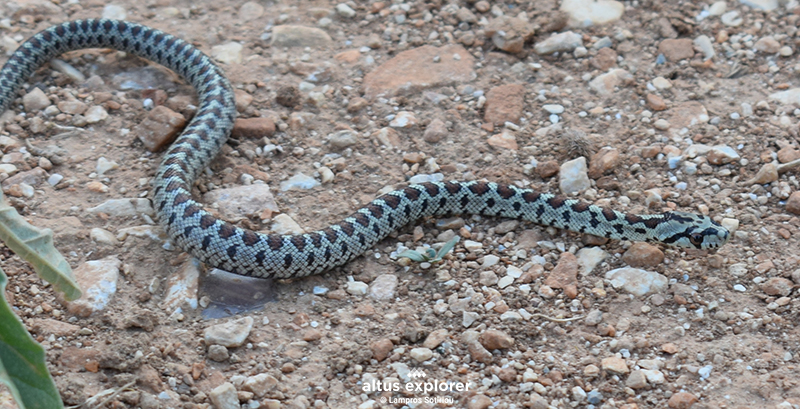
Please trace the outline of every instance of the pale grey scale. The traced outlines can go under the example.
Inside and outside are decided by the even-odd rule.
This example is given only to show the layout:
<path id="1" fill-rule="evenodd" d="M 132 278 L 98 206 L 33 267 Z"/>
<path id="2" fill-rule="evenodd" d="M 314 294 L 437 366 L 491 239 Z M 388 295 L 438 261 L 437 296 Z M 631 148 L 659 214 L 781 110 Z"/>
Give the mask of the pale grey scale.
<path id="1" fill-rule="evenodd" d="M 22 84 L 38 66 L 62 52 L 89 47 L 114 48 L 147 58 L 170 68 L 186 79 L 197 89 L 200 102 L 196 115 L 163 157 L 154 182 L 154 203 L 161 223 L 177 245 L 210 265 L 245 275 L 288 278 L 316 274 L 345 263 L 362 254 L 393 231 L 417 219 L 430 216 L 467 213 L 519 218 L 542 224 L 619 239 L 648 240 L 683 247 L 715 248 L 728 240 L 728 231 L 704 216 L 673 212 L 657 215 L 629 216 L 614 211 L 614 222 L 591 223 L 604 217 L 602 209 L 512 186 L 475 182 L 426 183 L 391 192 L 375 200 L 340 223 L 321 231 L 295 236 L 268 235 L 251 232 L 216 219 L 191 198 L 191 187 L 196 177 L 205 169 L 228 138 L 236 113 L 232 88 L 218 67 L 206 56 L 186 42 L 168 34 L 134 23 L 101 19 L 91 19 L 64 23 L 44 30 L 22 45 L 9 59 L 0 72 L 0 111 L 8 107 Z"/>

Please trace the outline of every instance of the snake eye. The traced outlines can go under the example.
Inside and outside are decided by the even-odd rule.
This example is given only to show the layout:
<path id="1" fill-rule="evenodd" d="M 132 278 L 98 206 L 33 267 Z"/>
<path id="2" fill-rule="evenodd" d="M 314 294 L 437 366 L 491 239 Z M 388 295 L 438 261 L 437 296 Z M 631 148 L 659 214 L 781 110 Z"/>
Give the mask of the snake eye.
<path id="1" fill-rule="evenodd" d="M 703 241 L 703 235 L 699 233 L 692 233 L 689 237 L 691 243 L 697 247 L 699 248 L 702 245 Z"/>

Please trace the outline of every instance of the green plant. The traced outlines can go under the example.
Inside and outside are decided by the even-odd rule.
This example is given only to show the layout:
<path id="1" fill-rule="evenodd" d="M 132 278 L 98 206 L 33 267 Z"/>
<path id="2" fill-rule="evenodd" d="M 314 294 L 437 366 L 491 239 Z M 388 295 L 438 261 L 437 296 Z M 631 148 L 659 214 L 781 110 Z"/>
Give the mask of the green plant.
<path id="1" fill-rule="evenodd" d="M 404 257 L 416 262 L 421 262 L 436 263 L 441 262 L 443 257 L 458 243 L 460 237 L 456 236 L 441 247 L 438 252 L 431 248 L 426 249 L 423 253 L 413 250 L 406 250 L 399 254 L 398 257 Z"/>
<path id="2" fill-rule="evenodd" d="M 63 408 L 60 396 L 46 367 L 44 350 L 30 335 L 5 299 L 5 291 L 7 280 L 5 273 L 0 268 L 0 381 L 8 386 L 20 409 L 50 409 Z M 0 238 L 12 251 L 32 265 L 39 276 L 50 283 L 58 291 L 63 292 L 66 300 L 73 300 L 81 296 L 80 289 L 75 281 L 68 263 L 52 244 L 52 232 L 48 229 L 39 229 L 26 222 L 6 200 L 0 191 Z"/>

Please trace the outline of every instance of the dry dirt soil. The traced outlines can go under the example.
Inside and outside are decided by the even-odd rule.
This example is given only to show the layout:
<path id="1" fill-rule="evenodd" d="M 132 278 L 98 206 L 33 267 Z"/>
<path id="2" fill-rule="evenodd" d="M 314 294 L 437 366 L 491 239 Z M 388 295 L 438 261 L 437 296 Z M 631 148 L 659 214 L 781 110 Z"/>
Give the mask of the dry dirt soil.
<path id="1" fill-rule="evenodd" d="M 710 3 L 674 1 L 626 1 L 623 18 L 610 24 L 569 29 L 556 1 L 501 2 L 445 1 L 350 1 L 353 17 L 330 1 L 183 1 L 116 1 L 130 20 L 178 35 L 210 54 L 213 47 L 235 42 L 243 45 L 241 62 L 219 63 L 240 95 L 250 95 L 239 116 L 271 118 L 278 128 L 266 138 L 234 137 L 198 184 L 197 191 L 242 185 L 242 172 L 267 180 L 280 210 L 309 231 L 340 221 L 388 187 L 401 187 L 414 175 L 441 172 L 445 178 L 498 181 L 558 193 L 558 165 L 610 146 L 619 156 L 578 197 L 625 211 L 644 213 L 677 208 L 739 223 L 733 240 L 717 252 L 646 248 L 643 269 L 664 275 L 670 284 L 661 291 L 637 297 L 612 286 L 605 272 L 631 264 L 622 260 L 632 243 L 601 241 L 529 223 L 506 224 L 488 217 L 422 221 L 387 238 L 365 256 L 320 276 L 269 283 L 271 301 L 242 315 L 255 320 L 245 345 L 209 355 L 204 329 L 232 318 L 205 320 L 200 308 L 164 309 L 165 281 L 188 264 L 188 257 L 159 239 L 129 236 L 118 246 L 96 241 L 90 233 L 96 227 L 112 232 L 146 223 L 141 217 L 111 217 L 86 210 L 110 199 L 148 197 L 160 153 L 148 153 L 132 130 L 149 115 L 145 99 L 192 101 L 193 90 L 170 74 L 158 77 L 155 90 L 122 90 L 114 78 L 122 73 L 142 81 L 143 60 L 102 50 L 71 53 L 65 60 L 87 76 L 99 74 L 112 98 L 100 105 L 97 92 L 46 66 L 35 74 L 20 97 L 38 85 L 54 102 L 69 96 L 107 109 L 110 117 L 65 134 L 74 117 L 23 111 L 21 99 L 13 104 L 11 120 L 0 131 L 7 138 L 3 160 L 23 172 L 43 165 L 65 180 L 55 187 L 42 180 L 31 197 L 10 195 L 14 206 L 34 225 L 55 229 L 55 245 L 73 266 L 115 255 L 123 264 L 110 305 L 88 317 L 74 316 L 24 262 L 3 247 L 0 264 L 11 280 L 5 295 L 29 330 L 47 349 L 47 363 L 67 405 L 77 405 L 107 389 L 115 391 L 103 408 L 207 408 L 229 382 L 245 407 L 326 408 L 404 407 L 400 398 L 439 398 L 438 402 L 409 402 L 407 407 L 799 408 L 800 369 L 798 216 L 787 208 L 790 194 L 800 189 L 794 169 L 765 184 L 746 184 L 764 165 L 798 158 L 798 112 L 768 98 L 769 94 L 798 87 L 798 13 L 783 6 L 768 13 L 728 0 L 727 11 L 738 11 L 741 24 L 727 27 L 718 16 L 696 19 Z M 474 58 L 471 78 L 380 98 L 364 94 L 365 77 L 405 50 L 456 43 Z M 11 45 L 56 22 L 104 15 L 103 1 L 13 1 L 0 7 L 0 36 Z M 477 252 L 466 249 L 464 239 L 440 265 L 402 265 L 390 257 L 397 248 L 437 244 L 452 225 L 456 234 L 480 244 Z M 370 379 L 406 383 L 408 369 L 421 368 L 427 381 L 463 383 L 467 392 L 363 392 Z M 573 266 L 563 290 L 546 281 L 569 253 L 597 245 L 609 256 L 586 275 Z M 332 40 L 321 47 L 279 47 L 272 44 L 276 25 L 320 26 Z M 487 35 L 485 25 L 500 15 L 528 18 L 516 35 L 525 36 L 523 48 L 503 52 Z M 558 30 L 578 33 L 584 48 L 550 55 L 537 55 L 533 46 Z M 322 164 L 333 170 L 334 179 L 309 190 L 280 191 L 280 183 L 300 172 L 320 180 Z M 669 157 L 684 154 L 690 143 L 730 147 L 739 158 L 702 153 L 671 169 Z M 686 43 L 662 43 L 671 38 L 694 40 L 706 34 L 717 54 L 709 61 L 690 43 L 688 56 L 661 60 L 660 53 L 687 51 Z M 388 274 L 389 300 L 347 292 L 349 279 L 370 284 Z M 54 143 L 68 152 L 62 165 L 23 153 L 25 138 L 40 148 Z M 492 124 L 481 96 L 522 118 L 513 125 Z M 591 80 L 615 68 L 628 72 L 604 94 L 590 88 Z M 268 230 L 276 213 L 267 211 L 237 220 L 240 226 Z M 337 150 L 327 136 L 348 129 L 356 132 L 356 143 Z M 488 91 L 509 84 L 522 85 L 521 106 L 513 106 L 513 97 Z M 417 123 L 407 127 L 389 126 L 399 111 L 410 112 Z M 94 172 L 100 156 L 120 165 L 99 178 Z M 322 72 L 310 95 L 302 83 L 312 72 Z M 705 123 L 686 123 L 700 105 L 706 110 Z M 561 105 L 557 127 L 543 104 Z M 425 132 L 436 120 L 447 132 L 426 137 Z M 260 373 L 264 391 L 244 385 Z M 502 277 L 523 269 L 508 286 Z M 606 52 L 593 45 L 611 39 Z M 201 292 L 201 305 L 215 300 Z M 543 318 L 580 318 L 563 322 Z"/>

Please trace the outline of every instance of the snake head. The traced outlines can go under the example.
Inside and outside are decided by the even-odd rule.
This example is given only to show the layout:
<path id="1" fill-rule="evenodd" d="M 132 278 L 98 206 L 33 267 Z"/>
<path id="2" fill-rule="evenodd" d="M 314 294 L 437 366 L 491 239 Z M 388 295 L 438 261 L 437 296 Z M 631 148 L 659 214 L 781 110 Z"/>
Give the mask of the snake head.
<path id="1" fill-rule="evenodd" d="M 712 249 L 720 247 L 728 242 L 731 233 L 724 227 L 710 218 L 706 216 L 691 213 L 672 211 L 663 213 L 663 221 L 656 227 L 658 236 L 660 241 L 672 246 L 685 248 Z"/>

